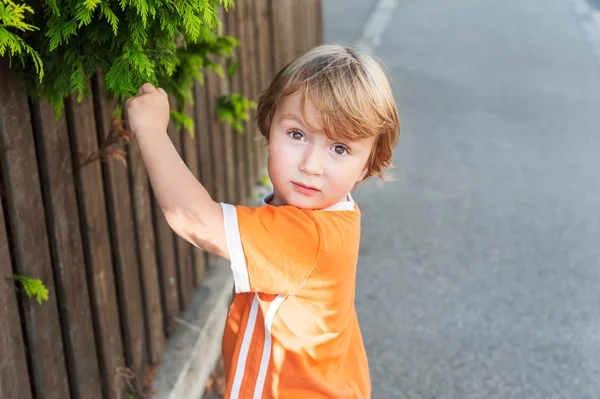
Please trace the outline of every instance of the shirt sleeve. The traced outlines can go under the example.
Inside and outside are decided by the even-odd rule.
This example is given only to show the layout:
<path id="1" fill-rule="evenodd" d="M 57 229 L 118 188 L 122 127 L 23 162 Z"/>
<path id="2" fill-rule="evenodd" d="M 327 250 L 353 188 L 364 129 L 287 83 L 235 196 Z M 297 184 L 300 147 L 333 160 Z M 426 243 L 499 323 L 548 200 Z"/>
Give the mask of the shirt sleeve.
<path id="1" fill-rule="evenodd" d="M 275 294 L 293 295 L 301 288 L 316 264 L 320 247 L 320 239 L 319 230 L 315 222 L 306 211 L 290 206 L 274 207 L 269 205 L 253 208 L 221 204 L 223 210 L 227 245 L 229 251 L 236 292 L 261 292 Z"/>

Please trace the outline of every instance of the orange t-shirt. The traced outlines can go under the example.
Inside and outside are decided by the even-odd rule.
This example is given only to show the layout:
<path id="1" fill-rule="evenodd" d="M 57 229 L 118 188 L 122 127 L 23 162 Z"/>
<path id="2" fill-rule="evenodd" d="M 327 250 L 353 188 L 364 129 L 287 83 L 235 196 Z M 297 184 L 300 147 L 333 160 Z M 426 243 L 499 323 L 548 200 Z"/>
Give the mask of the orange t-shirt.
<path id="1" fill-rule="evenodd" d="M 281 398 L 285 399 L 354 398 L 369 398 L 371 389 L 367 359 L 354 305 L 356 272 L 360 235 L 360 211 L 351 199 L 324 210 L 304 210 L 289 206 L 274 207 L 269 205 L 252 208 L 222 204 L 228 246 L 234 278 L 236 295 L 231 306 L 224 333 L 222 346 L 227 382 L 226 398 Z"/>

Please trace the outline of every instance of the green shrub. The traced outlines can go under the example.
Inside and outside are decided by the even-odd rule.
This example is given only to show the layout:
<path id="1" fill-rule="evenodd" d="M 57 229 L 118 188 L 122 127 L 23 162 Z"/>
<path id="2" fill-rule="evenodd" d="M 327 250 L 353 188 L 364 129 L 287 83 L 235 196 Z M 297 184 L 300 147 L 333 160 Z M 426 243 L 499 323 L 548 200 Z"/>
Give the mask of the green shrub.
<path id="1" fill-rule="evenodd" d="M 221 122 L 229 122 L 234 130 L 240 133 L 244 132 L 244 127 L 243 122 L 249 120 L 248 109 L 256 109 L 257 105 L 252 101 L 250 101 L 238 93 L 233 93 L 231 94 L 218 96 L 217 116 Z"/>
<path id="2" fill-rule="evenodd" d="M 83 95 L 88 94 L 87 80 L 97 73 L 102 74 L 109 95 L 118 100 L 121 108 L 125 98 L 133 96 L 140 85 L 147 82 L 163 87 L 176 101 L 177 109 L 182 110 L 186 101 L 192 102 L 192 85 L 196 79 L 202 81 L 204 69 L 213 68 L 218 75 L 223 76 L 223 70 L 217 59 L 230 56 L 233 48 L 240 44 L 235 38 L 221 35 L 221 26 L 216 12 L 221 5 L 227 10 L 232 4 L 232 0 L 67 0 L 25 1 L 0 0 L 0 55 L 18 59 L 28 84 L 28 93 L 35 99 L 47 99 L 59 114 L 63 107 L 63 99 L 76 93 L 80 102 Z M 193 127 L 191 119 L 175 110 L 172 118 L 182 126 Z M 119 117 L 123 109 L 117 108 L 115 115 Z"/>

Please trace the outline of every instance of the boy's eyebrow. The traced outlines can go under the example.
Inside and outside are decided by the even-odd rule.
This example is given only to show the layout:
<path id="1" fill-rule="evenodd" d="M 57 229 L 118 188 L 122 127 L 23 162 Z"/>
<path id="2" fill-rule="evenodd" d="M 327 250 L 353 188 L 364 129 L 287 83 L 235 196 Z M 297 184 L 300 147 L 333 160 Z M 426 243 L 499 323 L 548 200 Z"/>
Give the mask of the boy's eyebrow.
<path id="1" fill-rule="evenodd" d="M 309 126 L 304 119 L 304 118 L 300 117 L 300 118 L 294 114 L 283 114 L 280 119 L 281 120 L 291 120 L 301 125 L 305 128 L 309 128 L 312 132 L 317 133 L 324 131 L 322 129 L 318 129 L 314 127 Z"/>
<path id="2" fill-rule="evenodd" d="M 303 119 L 304 118 L 298 118 L 296 115 L 292 114 L 283 114 L 280 119 L 283 120 L 290 120 L 294 121 L 303 125 L 306 125 Z"/>
<path id="3" fill-rule="evenodd" d="M 310 129 L 310 132 L 315 133 L 325 133 L 325 130 L 321 128 L 319 129 L 309 126 L 306 122 L 301 116 L 300 118 L 295 114 L 288 113 L 283 115 L 278 119 L 281 121 L 286 120 L 290 120 L 295 122 L 299 124 L 302 128 L 306 128 Z M 338 141 L 343 143 L 346 145 L 350 146 L 354 141 L 341 137 L 332 136 L 328 134 L 326 134 L 329 139 L 333 141 Z"/>

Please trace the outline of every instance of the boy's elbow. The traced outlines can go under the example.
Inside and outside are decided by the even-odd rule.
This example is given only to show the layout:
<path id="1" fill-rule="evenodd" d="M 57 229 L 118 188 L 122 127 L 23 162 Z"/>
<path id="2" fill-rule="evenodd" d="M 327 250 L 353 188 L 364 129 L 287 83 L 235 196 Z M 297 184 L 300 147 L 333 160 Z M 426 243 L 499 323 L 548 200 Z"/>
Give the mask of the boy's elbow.
<path id="1" fill-rule="evenodd" d="M 187 209 L 175 208 L 169 209 L 163 208 L 163 213 L 170 228 L 178 235 L 192 244 L 209 252 L 221 255 L 220 251 L 214 240 L 214 234 L 211 234 L 211 225 L 212 219 L 207 211 L 200 212 L 196 209 Z"/>
<path id="2" fill-rule="evenodd" d="M 200 246 L 202 241 L 206 240 L 206 234 L 204 233 L 206 229 L 206 223 L 198 212 L 193 209 L 171 208 L 163 208 L 163 213 L 170 228 L 178 235 L 196 245 Z"/>

